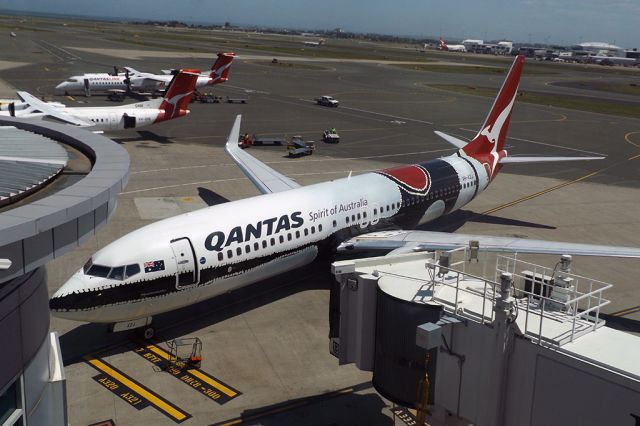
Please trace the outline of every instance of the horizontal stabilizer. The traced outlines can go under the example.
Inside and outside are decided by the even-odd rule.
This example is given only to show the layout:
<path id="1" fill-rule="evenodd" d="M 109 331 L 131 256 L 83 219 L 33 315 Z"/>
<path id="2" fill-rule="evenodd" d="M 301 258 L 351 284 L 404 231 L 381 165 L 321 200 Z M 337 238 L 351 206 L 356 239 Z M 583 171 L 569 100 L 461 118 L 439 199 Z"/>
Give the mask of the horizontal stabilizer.
<path id="1" fill-rule="evenodd" d="M 499 160 L 500 164 L 519 163 L 531 163 L 552 162 L 571 161 L 594 160 L 600 160 L 606 158 L 602 156 L 598 157 L 549 157 L 527 156 L 519 156 L 517 157 L 504 157 Z"/>
<path id="2" fill-rule="evenodd" d="M 434 133 L 442 138 L 457 148 L 462 148 L 467 145 L 468 142 L 449 135 L 439 131 L 435 131 Z"/>
<path id="3" fill-rule="evenodd" d="M 456 234 L 428 231 L 396 231 L 365 234 L 351 239 L 341 244 L 337 250 L 342 251 L 369 251 L 374 250 L 389 251 L 393 250 L 394 253 L 405 253 L 421 251 L 450 250 L 463 247 L 468 247 L 470 241 L 478 241 L 480 251 L 489 252 L 496 252 L 542 254 L 560 255 L 567 254 L 581 256 L 594 256 L 628 258 L 640 258 L 640 248 L 572 243 L 529 239 L 512 237 L 496 237 L 484 235 Z"/>

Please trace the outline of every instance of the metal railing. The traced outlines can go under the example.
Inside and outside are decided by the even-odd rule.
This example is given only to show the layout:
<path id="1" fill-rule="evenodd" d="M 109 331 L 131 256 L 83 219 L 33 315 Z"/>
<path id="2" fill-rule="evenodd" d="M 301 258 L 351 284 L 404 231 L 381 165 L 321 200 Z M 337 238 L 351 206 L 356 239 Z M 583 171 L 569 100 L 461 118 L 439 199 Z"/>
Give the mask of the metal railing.
<path id="1" fill-rule="evenodd" d="M 538 344 L 548 344 L 558 346 L 572 341 L 581 334 L 595 330 L 605 322 L 600 317 L 601 308 L 611 302 L 603 297 L 603 292 L 613 286 L 608 283 L 574 274 L 558 268 L 559 262 L 553 269 L 519 259 L 516 255 L 496 255 L 496 265 L 493 278 L 488 278 L 466 272 L 469 256 L 468 247 L 447 251 L 449 260 L 448 265 L 442 263 L 442 257 L 434 253 L 426 253 L 427 280 L 380 271 L 378 273 L 423 284 L 413 301 L 424 301 L 425 297 L 431 301 L 441 304 L 449 313 L 464 317 L 484 324 L 494 322 L 495 301 L 499 300 L 500 274 L 507 272 L 513 275 L 513 288 L 512 295 L 515 299 L 516 315 L 524 313 L 523 335 Z M 466 294 L 482 298 L 482 307 L 478 312 L 460 307 L 461 297 Z M 560 334 L 545 338 L 544 327 L 551 321 L 562 325 Z M 559 289 L 554 283 L 561 278 L 569 285 L 561 289 L 565 298 L 561 299 L 553 292 Z M 455 292 L 452 298 L 441 294 L 446 286 Z M 469 282 L 475 282 L 472 288 Z"/>

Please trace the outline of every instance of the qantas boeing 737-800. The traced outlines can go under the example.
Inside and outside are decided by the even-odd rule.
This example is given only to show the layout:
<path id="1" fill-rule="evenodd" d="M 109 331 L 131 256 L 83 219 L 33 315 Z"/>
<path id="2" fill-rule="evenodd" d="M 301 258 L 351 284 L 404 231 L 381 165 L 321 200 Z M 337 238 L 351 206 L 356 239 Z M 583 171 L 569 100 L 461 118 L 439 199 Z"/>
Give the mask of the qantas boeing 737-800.
<path id="1" fill-rule="evenodd" d="M 166 89 L 174 75 L 168 74 L 156 74 L 140 72 L 125 66 L 126 72 L 113 75 L 106 73 L 91 73 L 71 77 L 57 85 L 55 89 L 59 93 L 82 93 L 87 94 L 99 92 L 107 92 L 117 90 L 129 90 L 137 92 L 154 92 Z M 207 86 L 223 83 L 227 80 L 231 64 L 235 56 L 235 53 L 218 53 L 216 62 L 212 65 L 211 72 L 199 74 L 196 84 L 197 89 Z"/>
<path id="2" fill-rule="evenodd" d="M 106 107 L 68 107 L 59 103 L 48 103 L 40 100 L 26 92 L 17 92 L 18 96 L 22 102 L 18 109 L 7 108 L 0 111 L 0 115 L 8 115 L 25 118 L 44 117 L 51 117 L 69 124 L 80 126 L 92 131 L 107 131 L 143 127 L 156 123 L 185 116 L 189 113 L 188 106 L 195 88 L 196 81 L 199 77 L 198 71 L 183 70 L 174 76 L 163 99 L 154 99 L 127 105 Z"/>
<path id="3" fill-rule="evenodd" d="M 422 250 L 447 249 L 467 245 L 472 238 L 487 250 L 631 257 L 640 257 L 640 249 L 549 242 L 419 231 L 392 233 L 392 239 L 374 231 L 391 227 L 409 229 L 460 208 L 483 192 L 506 163 L 596 159 L 601 157 L 509 157 L 503 148 L 525 57 L 519 56 L 515 61 L 484 123 L 470 143 L 438 133 L 459 149 L 453 155 L 416 164 L 368 173 L 302 187 L 239 148 L 240 116 L 236 119 L 225 149 L 263 195 L 214 206 L 159 221 L 127 234 L 95 253 L 50 299 L 50 308 L 54 316 L 83 321 L 116 323 L 116 330 L 148 325 L 152 316 L 198 302 L 308 264 L 324 252 L 332 253 L 341 243 L 345 247 L 368 247 L 395 249 L 418 247 Z M 148 338 L 154 330 L 148 326 L 144 331 Z"/>

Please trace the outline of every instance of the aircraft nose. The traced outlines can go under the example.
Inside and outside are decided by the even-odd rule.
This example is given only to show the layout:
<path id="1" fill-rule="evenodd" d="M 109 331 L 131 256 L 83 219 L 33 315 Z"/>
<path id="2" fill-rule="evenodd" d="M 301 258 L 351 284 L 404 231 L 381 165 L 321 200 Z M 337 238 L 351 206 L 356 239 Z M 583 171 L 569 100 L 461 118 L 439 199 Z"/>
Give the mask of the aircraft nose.
<path id="1" fill-rule="evenodd" d="M 63 82 L 59 84 L 55 87 L 55 89 L 56 91 L 61 92 L 65 90 L 67 86 L 67 82 Z"/>
<path id="2" fill-rule="evenodd" d="M 74 319 L 76 315 L 73 313 L 78 312 L 83 308 L 82 302 L 85 298 L 85 294 L 87 290 L 87 286 L 82 278 L 74 275 L 60 288 L 55 292 L 49 301 L 50 310 L 53 315 L 64 318 Z"/>

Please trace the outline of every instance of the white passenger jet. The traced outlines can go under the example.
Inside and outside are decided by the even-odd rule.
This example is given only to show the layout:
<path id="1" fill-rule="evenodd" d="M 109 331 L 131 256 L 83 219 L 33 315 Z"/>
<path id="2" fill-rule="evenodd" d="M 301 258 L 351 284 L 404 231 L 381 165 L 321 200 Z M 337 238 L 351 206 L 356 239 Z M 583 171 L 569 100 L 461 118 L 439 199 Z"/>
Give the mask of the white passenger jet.
<path id="1" fill-rule="evenodd" d="M 303 187 L 238 148 L 241 116 L 237 117 L 226 144 L 226 150 L 263 195 L 217 205 L 156 222 L 129 233 L 98 251 L 50 298 L 50 308 L 54 316 L 82 321 L 115 323 L 113 329 L 120 330 L 144 326 L 145 338 L 154 334 L 149 325 L 152 316 L 189 305 L 306 265 L 323 254 L 330 254 L 342 243 L 342 248 L 374 248 L 392 250 L 436 250 L 467 246 L 470 240 L 477 240 L 485 250 L 629 257 L 640 257 L 640 249 L 420 231 L 389 233 L 373 232 L 382 229 L 411 229 L 464 206 L 486 189 L 504 164 L 552 161 L 599 159 L 603 157 L 509 157 L 503 148 L 525 57 L 519 56 L 515 61 L 484 123 L 475 137 L 469 143 L 442 133 L 436 133 L 459 149 L 453 155 L 416 164 L 392 168 Z"/>
<path id="2" fill-rule="evenodd" d="M 97 92 L 127 91 L 142 92 L 155 92 L 164 90 L 174 76 L 170 74 L 156 74 L 139 72 L 126 66 L 126 72 L 113 75 L 106 73 L 96 73 L 73 76 L 56 86 L 56 92 L 65 94 L 76 93 L 82 93 L 86 95 Z M 235 56 L 235 53 L 218 53 L 217 58 L 209 73 L 203 73 L 198 76 L 196 88 L 200 88 L 226 82 L 231 64 Z"/>
<path id="3" fill-rule="evenodd" d="M 18 91 L 17 94 L 21 101 L 18 107 L 8 108 L 0 111 L 0 115 L 7 115 L 25 118 L 38 118 L 46 116 L 70 124 L 86 128 L 92 131 L 104 131 L 143 127 L 156 123 L 184 116 L 189 113 L 188 106 L 195 88 L 196 81 L 199 77 L 199 71 L 191 72 L 187 70 L 178 73 L 170 84 L 164 98 L 151 100 L 127 105 L 106 107 L 67 107 L 60 103 L 50 103 L 42 101 L 27 92 Z"/>
<path id="4" fill-rule="evenodd" d="M 466 52 L 466 48 L 465 46 L 461 44 L 451 45 L 447 45 L 442 38 L 440 38 L 438 44 L 438 49 L 441 50 L 455 52 Z"/>

